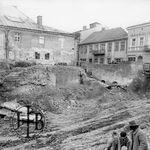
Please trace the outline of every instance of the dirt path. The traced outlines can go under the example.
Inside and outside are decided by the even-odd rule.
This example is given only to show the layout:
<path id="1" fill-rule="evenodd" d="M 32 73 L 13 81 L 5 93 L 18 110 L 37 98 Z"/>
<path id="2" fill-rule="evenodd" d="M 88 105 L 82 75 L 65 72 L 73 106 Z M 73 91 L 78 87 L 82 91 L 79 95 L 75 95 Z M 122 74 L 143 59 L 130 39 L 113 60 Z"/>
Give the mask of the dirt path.
<path id="1" fill-rule="evenodd" d="M 89 100 L 85 100 L 79 101 L 69 107 L 60 114 L 48 113 L 47 115 L 50 122 L 49 127 L 50 131 L 41 135 L 41 138 L 36 141 L 32 141 L 29 143 L 24 143 L 26 144 L 21 143 L 17 146 L 10 147 L 11 145 L 4 147 L 8 150 L 21 150 L 26 149 L 26 150 L 30 149 L 34 150 L 35 149 L 44 150 L 48 149 L 59 150 L 99 150 L 97 149 L 103 150 L 106 146 L 107 140 L 111 131 L 116 129 L 119 130 L 127 124 L 129 120 L 135 119 L 139 120 L 143 120 L 143 119 L 147 120 L 149 118 L 150 108 L 150 104 L 147 98 L 142 100 L 131 97 L 127 100 L 127 94 L 123 93 L 119 94 L 119 92 L 116 92 L 112 94 L 106 94 L 105 96 L 94 99 Z M 13 141 L 12 144 L 13 146 Z"/>

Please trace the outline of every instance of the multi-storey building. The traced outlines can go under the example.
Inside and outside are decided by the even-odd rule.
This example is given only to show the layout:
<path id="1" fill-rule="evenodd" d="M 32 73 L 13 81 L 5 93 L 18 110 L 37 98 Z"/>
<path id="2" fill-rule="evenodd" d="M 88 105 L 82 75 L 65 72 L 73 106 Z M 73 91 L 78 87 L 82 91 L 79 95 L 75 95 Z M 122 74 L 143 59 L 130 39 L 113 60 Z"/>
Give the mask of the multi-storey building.
<path id="1" fill-rule="evenodd" d="M 124 29 L 120 28 L 116 28 L 112 29 L 104 30 L 96 32 L 93 33 L 79 44 L 79 63 L 81 64 L 82 62 L 95 63 L 102 63 L 107 64 L 112 62 L 113 61 L 117 62 L 126 61 L 127 47 L 127 40 L 128 36 L 126 31 Z"/>
<path id="2" fill-rule="evenodd" d="M 132 26 L 131 26 L 127 28 L 128 32 L 128 49 L 127 54 L 129 62 L 130 61 L 136 61 L 140 60 L 139 61 L 143 60 L 143 58 L 144 58 L 146 62 L 149 58 L 150 61 L 150 22 L 146 23 L 140 24 Z"/>
<path id="3" fill-rule="evenodd" d="M 80 42 L 82 42 L 84 40 L 90 35 L 94 32 L 104 30 L 102 29 L 107 29 L 109 28 L 97 22 L 95 22 L 90 24 L 89 23 L 89 28 L 86 27 L 88 26 L 83 26 L 83 29 L 79 31 L 74 32 L 77 33 L 79 33 L 80 37 Z"/>
<path id="4" fill-rule="evenodd" d="M 42 23 L 42 16 L 38 16 L 37 18 L 37 22 L 35 22 L 25 15 L 19 10 L 15 7 L 10 6 L 4 7 L 4 6 L 0 8 L 0 59 L 1 61 L 8 60 L 20 61 L 21 60 L 26 61 L 24 60 L 34 61 L 38 63 L 47 64 L 52 64 L 60 62 L 65 62 L 69 64 L 71 64 L 75 63 L 76 59 L 76 43 L 74 39 L 74 35 L 57 29 L 51 27 L 45 26 Z"/>
<path id="5" fill-rule="evenodd" d="M 97 22 L 95 22 L 90 24 L 89 25 L 89 29 L 87 26 L 83 26 L 83 29 L 75 32 L 75 36 L 77 40 L 78 45 L 87 38 L 89 36 L 93 33 L 97 31 L 100 31 L 104 29 L 108 29 L 109 28 Z M 77 61 L 79 64 L 79 46 L 78 46 L 77 51 Z"/>

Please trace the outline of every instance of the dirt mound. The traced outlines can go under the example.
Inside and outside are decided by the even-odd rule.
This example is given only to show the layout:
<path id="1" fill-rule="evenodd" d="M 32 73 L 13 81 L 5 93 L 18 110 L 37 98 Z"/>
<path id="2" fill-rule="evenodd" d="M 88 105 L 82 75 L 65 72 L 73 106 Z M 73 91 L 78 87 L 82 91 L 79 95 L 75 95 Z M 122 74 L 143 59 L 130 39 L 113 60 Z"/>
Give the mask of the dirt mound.
<path id="1" fill-rule="evenodd" d="M 23 68 L 15 68 L 8 73 L 3 79 L 3 83 L 0 89 L 2 94 L 1 93 L 1 98 L 5 101 L 11 101 L 15 99 L 17 99 L 18 102 L 23 101 L 31 101 L 36 102 L 41 106 L 42 106 L 44 110 L 53 112 L 58 113 L 62 112 L 66 108 L 76 104 L 78 100 L 94 98 L 99 96 L 103 94 L 105 90 L 98 82 L 90 80 L 85 81 L 85 85 L 80 85 L 79 82 L 79 71 L 82 71 L 82 69 L 76 67 L 64 66 L 47 66 L 37 65 L 39 66 L 35 66 Z"/>
<path id="2" fill-rule="evenodd" d="M 79 79 L 78 74 L 80 69 L 76 67 L 62 66 L 49 66 L 35 65 L 37 66 L 27 67 L 26 68 L 20 67 L 14 68 L 11 70 L 4 70 L 0 72 L 0 80 L 1 86 L 0 91 L 8 91 L 10 94 L 10 92 L 16 95 L 17 93 L 20 94 L 27 94 L 25 95 L 32 93 L 35 89 L 37 92 L 36 88 L 39 89 L 40 89 L 41 86 L 53 86 L 51 87 L 60 86 L 66 86 L 75 84 L 79 84 Z"/>

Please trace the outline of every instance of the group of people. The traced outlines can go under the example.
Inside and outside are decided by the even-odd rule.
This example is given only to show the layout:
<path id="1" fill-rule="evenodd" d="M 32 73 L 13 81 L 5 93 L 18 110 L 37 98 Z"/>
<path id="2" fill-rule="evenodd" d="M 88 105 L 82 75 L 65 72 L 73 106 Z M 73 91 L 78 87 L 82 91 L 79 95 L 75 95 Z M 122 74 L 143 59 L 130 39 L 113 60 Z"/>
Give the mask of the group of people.
<path id="1" fill-rule="evenodd" d="M 129 121 L 129 135 L 124 131 L 120 132 L 120 134 L 119 134 L 115 131 L 113 131 L 112 135 L 112 139 L 108 142 L 108 146 L 107 146 L 106 150 L 148 150 L 148 145 L 145 133 L 141 130 L 139 126 L 135 121 L 131 121 L 130 123 Z"/>

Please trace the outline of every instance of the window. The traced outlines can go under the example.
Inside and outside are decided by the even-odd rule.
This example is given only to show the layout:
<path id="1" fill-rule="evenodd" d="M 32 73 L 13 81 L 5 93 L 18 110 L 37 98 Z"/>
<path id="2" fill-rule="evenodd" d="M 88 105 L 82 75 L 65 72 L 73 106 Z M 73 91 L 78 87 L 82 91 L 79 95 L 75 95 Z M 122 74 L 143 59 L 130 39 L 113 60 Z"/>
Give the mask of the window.
<path id="1" fill-rule="evenodd" d="M 119 49 L 119 42 L 117 42 L 119 41 L 115 42 L 115 51 L 118 51 Z"/>
<path id="2" fill-rule="evenodd" d="M 81 46 L 80 49 L 80 54 L 86 54 L 87 52 L 87 46 L 85 45 L 86 46 Z"/>
<path id="3" fill-rule="evenodd" d="M 115 58 L 115 62 L 118 63 L 120 63 L 122 59 L 120 58 Z"/>
<path id="4" fill-rule="evenodd" d="M 125 41 L 121 41 L 121 45 L 120 50 L 123 51 L 125 50 Z"/>
<path id="5" fill-rule="evenodd" d="M 102 63 L 104 63 L 104 58 L 100 58 L 100 63 L 104 64 Z"/>
<path id="6" fill-rule="evenodd" d="M 90 57 L 89 62 L 92 63 L 92 59 Z"/>
<path id="7" fill-rule="evenodd" d="M 143 46 L 144 44 L 144 37 L 140 37 L 140 46 Z"/>
<path id="8" fill-rule="evenodd" d="M 21 34 L 19 33 L 15 33 L 14 37 L 14 41 L 19 42 L 21 39 Z"/>
<path id="9" fill-rule="evenodd" d="M 39 44 L 44 44 L 44 38 L 45 37 L 41 36 L 39 38 Z"/>
<path id="10" fill-rule="evenodd" d="M 49 60 L 50 56 L 49 52 L 48 54 L 47 52 L 45 55 L 45 60 Z"/>
<path id="11" fill-rule="evenodd" d="M 132 46 L 135 46 L 136 39 L 134 39 L 136 38 L 132 39 Z"/>
<path id="12" fill-rule="evenodd" d="M 128 61 L 136 61 L 136 58 L 134 57 L 128 57 Z"/>
<path id="13" fill-rule="evenodd" d="M 98 63 L 98 58 L 94 58 L 94 63 Z"/>
<path id="14" fill-rule="evenodd" d="M 86 59 L 82 58 L 81 57 L 80 61 L 86 61 Z"/>
<path id="15" fill-rule="evenodd" d="M 35 53 L 35 59 L 40 59 L 40 53 L 36 52 Z"/>
<path id="16" fill-rule="evenodd" d="M 112 43 L 110 43 L 112 42 L 108 43 L 108 51 L 111 52 L 112 48 Z"/>
<path id="17" fill-rule="evenodd" d="M 105 43 L 102 43 L 100 46 L 101 51 L 105 51 Z"/>
<path id="18" fill-rule="evenodd" d="M 107 63 L 110 64 L 111 62 L 111 58 L 107 58 Z"/>
<path id="19" fill-rule="evenodd" d="M 92 52 L 92 45 L 89 45 L 89 51 Z"/>
<path id="20" fill-rule="evenodd" d="M 100 49 L 97 47 L 100 45 L 96 44 L 95 45 L 95 50 L 96 50 Z"/>
<path id="21" fill-rule="evenodd" d="M 87 52 L 87 47 L 86 44 L 83 48 L 83 51 L 85 55 Z"/>
<path id="22" fill-rule="evenodd" d="M 82 54 L 83 53 L 82 46 L 79 47 L 80 54 Z"/>

